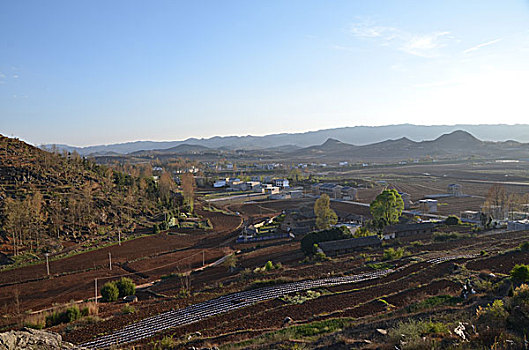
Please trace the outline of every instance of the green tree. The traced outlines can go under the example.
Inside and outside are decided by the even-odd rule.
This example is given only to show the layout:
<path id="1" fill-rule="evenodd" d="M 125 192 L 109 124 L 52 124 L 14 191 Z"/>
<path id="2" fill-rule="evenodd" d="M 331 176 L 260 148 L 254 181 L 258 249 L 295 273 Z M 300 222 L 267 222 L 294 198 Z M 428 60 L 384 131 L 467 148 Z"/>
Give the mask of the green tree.
<path id="1" fill-rule="evenodd" d="M 448 225 L 458 225 L 462 224 L 461 219 L 455 215 L 449 215 L 445 221 L 445 224 Z"/>
<path id="2" fill-rule="evenodd" d="M 387 225 L 397 223 L 400 216 L 404 208 L 404 203 L 399 193 L 394 189 L 386 189 L 380 193 L 370 205 L 370 211 L 377 227 L 382 228 Z"/>
<path id="3" fill-rule="evenodd" d="M 103 286 L 100 291 L 102 296 L 103 300 L 109 302 L 116 301 L 119 295 L 119 291 L 116 285 L 116 283 L 112 282 L 108 282 L 103 285 Z"/>
<path id="4" fill-rule="evenodd" d="M 131 295 L 134 295 L 136 291 L 136 287 L 132 279 L 124 277 L 117 282 L 116 281 L 116 286 L 118 289 L 119 293 L 119 297 L 123 297 Z"/>
<path id="5" fill-rule="evenodd" d="M 330 208 L 330 199 L 327 194 L 323 194 L 315 201 L 314 208 L 314 212 L 316 216 L 316 227 L 321 230 L 324 230 L 329 228 L 337 223 L 337 216 L 335 212 Z"/>

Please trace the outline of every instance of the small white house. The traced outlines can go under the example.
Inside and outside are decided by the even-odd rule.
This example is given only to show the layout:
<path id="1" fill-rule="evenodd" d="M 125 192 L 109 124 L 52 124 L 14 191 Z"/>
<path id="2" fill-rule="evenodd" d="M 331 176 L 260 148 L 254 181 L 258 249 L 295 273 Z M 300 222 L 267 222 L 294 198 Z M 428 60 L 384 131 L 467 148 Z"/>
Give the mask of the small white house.
<path id="1" fill-rule="evenodd" d="M 274 179 L 273 182 L 274 186 L 278 187 L 283 188 L 289 187 L 289 180 L 287 179 Z"/>

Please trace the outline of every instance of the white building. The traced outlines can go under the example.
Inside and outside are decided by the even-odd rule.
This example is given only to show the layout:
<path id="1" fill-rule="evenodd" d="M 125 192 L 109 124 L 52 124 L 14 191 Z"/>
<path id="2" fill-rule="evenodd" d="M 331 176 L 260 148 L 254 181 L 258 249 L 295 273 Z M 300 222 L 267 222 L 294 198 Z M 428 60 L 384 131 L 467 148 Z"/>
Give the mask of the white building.
<path id="1" fill-rule="evenodd" d="M 278 187 L 283 188 L 289 187 L 289 180 L 287 179 L 274 179 L 273 182 L 274 186 Z"/>

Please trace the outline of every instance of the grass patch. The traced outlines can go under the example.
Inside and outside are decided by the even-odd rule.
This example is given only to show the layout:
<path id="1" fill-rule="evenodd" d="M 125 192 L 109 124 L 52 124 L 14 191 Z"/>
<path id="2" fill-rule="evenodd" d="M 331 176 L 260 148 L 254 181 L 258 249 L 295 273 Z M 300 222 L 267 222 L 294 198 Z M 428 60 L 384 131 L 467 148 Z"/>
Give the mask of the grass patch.
<path id="1" fill-rule="evenodd" d="M 462 300 L 461 298 L 448 295 L 440 295 L 436 296 L 430 297 L 422 301 L 415 303 L 411 304 L 406 307 L 407 312 L 415 312 L 420 310 L 424 310 L 431 309 L 438 306 L 443 305 L 455 305 L 461 302 Z"/>
<path id="2" fill-rule="evenodd" d="M 279 278 L 273 279 L 268 279 L 256 280 L 251 283 L 246 289 L 246 290 L 250 290 L 259 288 L 264 287 L 277 285 L 292 282 L 291 280 L 283 277 Z"/>
<path id="3" fill-rule="evenodd" d="M 385 270 L 393 267 L 393 265 L 387 262 L 380 262 L 376 263 L 367 263 L 366 266 L 376 270 Z"/>
<path id="4" fill-rule="evenodd" d="M 300 293 L 296 293 L 296 294 L 292 296 L 286 295 L 280 298 L 282 300 L 289 304 L 302 304 L 305 302 L 310 300 L 319 298 L 322 294 L 321 292 L 317 291 L 307 290 L 307 291 Z"/>
<path id="5" fill-rule="evenodd" d="M 221 347 L 221 349 L 236 349 L 247 348 L 251 346 L 267 344 L 287 340 L 294 340 L 313 339 L 318 336 L 335 332 L 342 330 L 345 327 L 351 325 L 353 319 L 347 318 L 342 318 L 340 319 L 332 319 L 321 321 L 317 321 L 301 325 L 293 326 L 276 331 L 267 333 L 249 340 L 234 344 L 228 344 Z"/>
<path id="6" fill-rule="evenodd" d="M 455 240 L 473 237 L 470 234 L 466 233 L 452 232 L 447 233 L 439 232 L 435 232 L 433 236 L 433 240 L 436 242 L 442 242 L 451 240 Z"/>

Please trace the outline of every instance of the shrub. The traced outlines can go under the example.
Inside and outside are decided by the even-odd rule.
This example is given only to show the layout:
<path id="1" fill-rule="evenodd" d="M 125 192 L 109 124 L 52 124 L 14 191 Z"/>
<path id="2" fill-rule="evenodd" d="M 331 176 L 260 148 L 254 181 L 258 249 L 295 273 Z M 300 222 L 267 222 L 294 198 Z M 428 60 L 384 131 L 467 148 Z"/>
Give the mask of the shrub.
<path id="1" fill-rule="evenodd" d="M 122 308 L 122 310 L 121 310 L 123 314 L 128 314 L 133 313 L 135 312 L 135 308 L 127 303 L 128 304 L 125 304 Z"/>
<path id="2" fill-rule="evenodd" d="M 153 234 L 157 234 L 160 233 L 160 227 L 156 224 L 154 224 L 153 227 Z"/>
<path id="3" fill-rule="evenodd" d="M 134 282 L 130 278 L 122 277 L 117 283 L 116 281 L 116 286 L 118 289 L 120 298 L 131 295 L 135 295 L 136 289 Z"/>
<path id="4" fill-rule="evenodd" d="M 266 271 L 270 271 L 274 269 L 274 265 L 273 265 L 272 261 L 267 261 L 267 262 L 264 267 L 264 268 Z"/>
<path id="5" fill-rule="evenodd" d="M 103 286 L 100 291 L 103 299 L 103 301 L 109 302 L 116 301 L 118 298 L 119 294 L 119 290 L 117 287 L 115 282 L 108 282 L 103 285 Z"/>
<path id="6" fill-rule="evenodd" d="M 524 243 L 520 244 L 519 249 L 522 251 L 529 251 L 529 242 L 522 242 Z"/>
<path id="7" fill-rule="evenodd" d="M 237 263 L 237 258 L 235 254 L 231 254 L 224 260 L 223 264 L 228 270 L 232 270 L 236 267 Z"/>
<path id="8" fill-rule="evenodd" d="M 500 328 L 504 327 L 508 314 L 504 306 L 503 301 L 498 299 L 493 302 L 493 303 L 488 305 L 484 308 L 480 306 L 477 308 L 476 313 L 478 324 L 479 324 L 485 327 L 494 328 Z"/>
<path id="9" fill-rule="evenodd" d="M 395 249 L 393 248 L 389 248 L 384 250 L 383 258 L 381 259 L 386 260 L 393 260 L 402 258 L 404 256 L 405 252 L 404 248 L 399 248 Z"/>
<path id="10" fill-rule="evenodd" d="M 458 225 L 462 224 L 460 218 L 454 215 L 449 215 L 445 221 L 445 224 L 448 225 Z"/>
<path id="11" fill-rule="evenodd" d="M 73 306 L 68 308 L 67 309 L 64 314 L 64 323 L 69 323 L 74 321 L 78 319 L 82 316 L 78 306 L 76 305 Z"/>
<path id="12" fill-rule="evenodd" d="M 63 323 L 69 323 L 74 321 L 82 317 L 81 311 L 80 311 L 78 305 L 74 305 L 62 311 L 57 310 L 46 316 L 45 321 L 46 327 L 51 327 Z"/>
<path id="13" fill-rule="evenodd" d="M 511 306 L 529 306 L 529 285 L 525 284 L 522 284 L 522 285 L 515 289 L 513 293 L 512 304 Z"/>
<path id="14" fill-rule="evenodd" d="M 508 320 L 510 327 L 519 331 L 525 334 L 529 328 L 529 285 L 523 284 L 514 290 L 513 295 L 510 301 L 509 306 L 511 311 Z"/>
<path id="15" fill-rule="evenodd" d="M 522 264 L 518 264 L 511 270 L 510 275 L 514 282 L 519 283 L 529 282 L 529 266 L 527 265 Z"/>
<path id="16" fill-rule="evenodd" d="M 161 341 L 159 341 L 155 347 L 155 349 L 171 349 L 177 346 L 178 344 L 173 338 L 173 336 L 164 336 Z"/>

